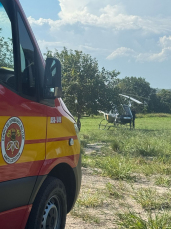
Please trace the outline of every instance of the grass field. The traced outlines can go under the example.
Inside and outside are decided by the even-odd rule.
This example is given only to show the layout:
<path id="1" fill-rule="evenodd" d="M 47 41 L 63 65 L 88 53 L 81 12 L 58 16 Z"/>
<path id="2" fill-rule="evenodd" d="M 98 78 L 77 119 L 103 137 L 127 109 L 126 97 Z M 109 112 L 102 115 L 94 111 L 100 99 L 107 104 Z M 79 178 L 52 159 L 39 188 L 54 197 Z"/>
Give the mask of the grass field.
<path id="1" fill-rule="evenodd" d="M 82 165 L 84 169 L 89 169 L 98 177 L 109 179 L 104 188 L 96 187 L 96 189 L 90 190 L 82 188 L 80 195 L 75 207 L 72 212 L 73 216 L 82 218 L 90 223 L 92 229 L 97 224 L 105 228 L 164 229 L 171 228 L 171 191 L 170 193 L 171 182 L 171 115 L 161 114 L 152 114 L 144 115 L 138 114 L 135 123 L 135 129 L 129 129 L 129 127 L 123 126 L 106 130 L 99 130 L 98 126 L 103 116 L 85 117 L 80 120 L 82 125 L 80 135 L 82 150 Z M 97 216 L 98 208 L 102 212 L 106 208 L 104 204 L 107 200 L 109 210 L 113 212 L 113 227 L 106 226 L 102 216 Z M 117 203 L 117 213 L 114 207 Z M 85 215 L 85 209 L 90 212 Z"/>

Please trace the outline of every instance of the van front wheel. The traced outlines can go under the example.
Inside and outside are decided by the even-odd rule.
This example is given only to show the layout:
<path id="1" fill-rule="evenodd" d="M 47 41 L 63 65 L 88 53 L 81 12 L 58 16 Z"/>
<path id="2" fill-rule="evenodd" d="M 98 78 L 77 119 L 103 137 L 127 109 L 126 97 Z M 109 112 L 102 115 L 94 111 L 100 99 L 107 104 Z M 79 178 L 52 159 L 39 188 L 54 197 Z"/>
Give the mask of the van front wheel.
<path id="1" fill-rule="evenodd" d="M 67 212 L 67 208 L 66 193 L 65 188 L 63 184 L 60 180 L 53 177 L 48 177 L 43 184 L 34 202 L 30 215 L 28 223 L 28 229 L 61 229 L 65 228 L 66 216 Z"/>

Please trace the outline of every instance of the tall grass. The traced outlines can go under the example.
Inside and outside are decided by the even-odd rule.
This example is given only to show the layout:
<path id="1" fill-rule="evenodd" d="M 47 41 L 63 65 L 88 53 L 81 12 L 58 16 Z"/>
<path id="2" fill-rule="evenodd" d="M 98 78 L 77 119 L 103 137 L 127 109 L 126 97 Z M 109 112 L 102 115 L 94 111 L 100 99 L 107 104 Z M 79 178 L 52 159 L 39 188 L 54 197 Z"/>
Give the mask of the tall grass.
<path id="1" fill-rule="evenodd" d="M 137 126 L 135 130 L 131 130 L 124 128 L 114 128 L 110 130 L 98 130 L 98 124 L 100 121 L 100 117 L 88 118 L 82 119 L 82 128 L 83 126 L 81 137 L 84 147 L 87 143 L 104 142 L 107 144 L 103 147 L 102 152 L 103 156 L 99 154 L 95 156 L 90 155 L 89 158 L 84 158 L 83 162 L 86 167 L 86 161 L 91 166 L 95 166 L 101 169 L 103 174 L 116 179 L 128 179 L 131 177 L 131 173 L 135 172 L 138 173 L 142 173 L 148 176 L 153 174 L 170 175 L 171 173 L 171 115 L 167 115 L 166 114 L 167 118 L 159 117 L 159 115 L 155 115 L 158 117 L 150 117 L 146 115 L 145 118 L 136 119 L 136 126 Z"/>
<path id="2" fill-rule="evenodd" d="M 162 214 L 160 213 L 156 214 L 152 214 L 152 212 L 148 213 L 147 217 L 146 217 L 147 219 L 142 218 L 142 216 L 138 214 L 129 212 L 131 213 L 123 214 L 119 214 L 119 220 L 118 225 L 119 225 L 121 229 L 170 229 L 171 227 L 171 216 L 169 213 L 165 212 Z"/>
<path id="3" fill-rule="evenodd" d="M 143 229 L 171 229 L 171 213 L 162 210 L 164 209 L 171 210 L 171 195 L 169 192 L 160 194 L 157 190 L 162 187 L 167 188 L 171 187 L 171 181 L 170 177 L 171 173 L 171 115 L 163 114 L 150 114 L 146 115 L 137 115 L 136 123 L 135 124 L 136 128 L 131 130 L 124 127 L 112 128 L 109 130 L 99 130 L 98 127 L 101 117 L 85 118 L 82 119 L 82 129 L 80 133 L 83 152 L 82 162 L 84 167 L 98 168 L 98 173 L 101 175 L 106 176 L 119 181 L 125 184 L 127 180 L 133 186 L 135 186 L 140 184 L 141 177 L 148 176 L 145 180 L 150 180 L 150 185 L 153 185 L 153 188 L 137 188 L 129 194 L 134 200 L 134 204 L 137 204 L 142 210 L 141 214 L 138 214 L 133 211 L 132 212 L 124 213 L 118 215 L 118 228 Z M 98 193 L 91 195 L 84 193 L 84 196 L 78 201 L 78 205 L 82 207 L 90 207 L 95 208 L 98 206 L 103 205 L 103 201 Z M 126 205 L 130 205 L 126 202 L 127 196 L 122 191 L 109 182 L 106 185 L 106 194 L 107 198 L 114 199 L 118 201 L 125 201 Z M 89 143 L 104 143 L 100 151 L 96 150 L 91 153 L 86 153 L 86 147 L 89 147 Z M 139 183 L 132 183 L 133 182 L 139 182 Z"/>
<path id="4" fill-rule="evenodd" d="M 99 158 L 101 157 L 96 158 L 95 162 L 95 166 L 98 168 L 102 169 L 102 174 L 110 177 L 114 179 L 123 179 L 121 180 L 127 179 L 131 179 L 132 177 L 131 178 L 132 167 L 133 167 L 131 162 L 130 164 L 130 159 L 128 158 L 123 157 L 119 155 L 117 155 L 113 157 L 106 156 L 108 157 Z"/>
<path id="5" fill-rule="evenodd" d="M 136 114 L 136 117 L 139 118 L 145 118 L 158 117 L 166 117 L 170 118 L 171 116 L 171 114 L 161 113 L 150 113 L 148 114 Z"/>
<path id="6" fill-rule="evenodd" d="M 170 195 L 166 193 L 163 195 L 159 195 L 159 194 L 155 189 L 149 188 L 141 188 L 137 190 L 133 197 L 144 209 L 149 211 L 150 210 L 154 210 L 156 209 L 161 210 L 165 208 L 170 208 L 171 206 L 170 199 Z"/>

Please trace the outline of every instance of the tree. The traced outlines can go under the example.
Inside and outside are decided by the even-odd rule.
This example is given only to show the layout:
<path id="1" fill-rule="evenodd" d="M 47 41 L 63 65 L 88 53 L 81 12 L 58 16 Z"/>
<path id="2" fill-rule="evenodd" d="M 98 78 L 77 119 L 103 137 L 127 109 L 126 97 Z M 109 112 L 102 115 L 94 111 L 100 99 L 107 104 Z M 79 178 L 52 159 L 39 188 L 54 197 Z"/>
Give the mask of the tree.
<path id="1" fill-rule="evenodd" d="M 90 114 L 97 114 L 98 109 L 106 110 L 111 109 L 114 103 L 114 97 L 116 97 L 115 93 L 118 90 L 114 88 L 116 78 L 120 72 L 114 71 L 107 71 L 103 68 L 100 72 L 97 60 L 89 55 L 77 50 L 73 51 L 74 50 L 68 50 L 64 46 L 64 48 L 60 53 L 57 49 L 53 54 L 49 49 L 45 55 L 50 57 L 54 56 L 60 60 L 62 65 L 62 84 L 64 93 L 63 96 L 64 101 L 72 112 L 78 118 L 77 122 L 80 123 L 80 119 L 81 115 L 85 113 Z"/>
<path id="2" fill-rule="evenodd" d="M 99 102 L 99 109 L 104 110 L 107 112 L 115 108 L 120 104 L 119 95 L 120 90 L 119 89 L 117 86 L 118 82 L 118 78 L 116 77 L 121 73 L 115 70 L 111 71 L 108 71 L 104 68 L 102 68 L 101 73 L 100 71 L 99 77 L 101 81 L 104 84 L 101 89 L 99 86 L 98 100 Z"/>
<path id="3" fill-rule="evenodd" d="M 150 97 L 150 96 L 153 92 L 151 88 L 149 83 L 143 78 L 139 77 L 125 77 L 125 78 L 120 80 L 118 84 L 118 86 L 120 90 L 121 93 L 126 95 L 134 97 L 134 98 L 140 100 L 141 102 L 145 102 L 144 101 L 148 104 Z M 142 105 L 138 105 L 134 103 L 134 107 L 136 110 L 138 112 L 143 110 L 143 106 Z"/>
<path id="4" fill-rule="evenodd" d="M 12 43 L 12 39 L 8 38 L 7 41 L 4 37 L 0 36 L 0 67 L 5 67 L 12 68 L 14 67 L 13 60 L 13 52 Z M 1 34 L 2 30 L 0 27 L 0 32 Z"/>
<path id="5" fill-rule="evenodd" d="M 171 113 L 171 91 L 163 89 L 161 90 L 157 93 L 158 103 L 159 104 L 158 107 L 158 112 L 167 113 Z"/>
<path id="6" fill-rule="evenodd" d="M 151 87 L 151 92 L 149 96 L 148 105 L 148 109 L 146 110 L 150 113 L 156 112 L 160 112 L 160 103 L 159 98 L 158 98 L 156 89 L 152 89 Z"/>

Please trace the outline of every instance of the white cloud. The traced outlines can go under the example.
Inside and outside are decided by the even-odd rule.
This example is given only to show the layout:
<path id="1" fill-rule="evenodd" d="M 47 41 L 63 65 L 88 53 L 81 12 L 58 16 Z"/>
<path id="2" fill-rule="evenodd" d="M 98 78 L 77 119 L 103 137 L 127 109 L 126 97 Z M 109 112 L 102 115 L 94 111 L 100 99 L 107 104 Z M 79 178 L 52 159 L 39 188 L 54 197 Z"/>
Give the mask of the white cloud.
<path id="1" fill-rule="evenodd" d="M 64 14 L 72 13 L 77 11 L 81 11 L 85 9 L 84 8 L 92 1 L 90 0 L 71 0 L 73 1 L 67 0 L 59 0 L 59 3 L 61 7 L 61 11 L 65 13 Z"/>
<path id="2" fill-rule="evenodd" d="M 61 20 L 57 20 L 55 21 L 51 19 L 45 19 L 41 18 L 37 20 L 33 18 L 31 17 L 32 16 L 28 17 L 28 20 L 31 25 L 34 26 L 36 25 L 37 26 L 49 25 L 51 29 L 52 28 L 55 26 L 56 27 L 62 26 L 60 25 L 64 24 Z"/>
<path id="3" fill-rule="evenodd" d="M 33 25 L 37 25 L 41 26 L 47 23 L 53 31 L 60 26 L 69 24 L 74 25 L 75 23 L 79 23 L 85 26 L 93 26 L 103 28 L 108 28 L 116 30 L 141 30 L 147 33 L 158 33 L 171 31 L 171 18 L 147 17 L 142 17 L 135 15 L 130 15 L 126 13 L 124 7 L 121 5 L 117 5 L 111 1 L 107 1 L 111 4 L 105 5 L 96 0 L 72 0 L 74 1 L 66 0 L 59 0 L 61 8 L 61 10 L 58 14 L 60 19 L 55 21 L 49 19 L 45 19 L 41 18 L 37 20 L 31 17 L 28 18 L 30 23 Z M 94 4 L 92 3 L 97 3 L 96 10 L 93 10 Z"/>
<path id="4" fill-rule="evenodd" d="M 160 52 L 156 53 L 149 52 L 142 53 L 138 53 L 132 49 L 124 47 L 122 47 L 118 48 L 105 58 L 111 60 L 120 57 L 125 57 L 134 58 L 136 61 L 141 62 L 162 62 L 171 58 L 171 36 L 164 36 L 159 39 L 159 43 L 162 48 Z"/>
<path id="5" fill-rule="evenodd" d="M 109 55 L 108 55 L 106 59 L 111 60 L 120 57 L 125 57 L 132 58 L 139 62 L 161 62 L 168 59 L 170 57 L 171 41 L 171 36 L 164 36 L 160 38 L 158 43 L 161 48 L 160 52 L 155 52 L 155 50 L 149 52 L 145 51 L 140 53 L 136 52 L 136 47 L 133 49 L 129 48 L 129 41 L 126 41 L 127 37 L 121 38 L 126 42 L 121 45 L 118 35 L 117 45 L 111 46 L 111 48 L 104 43 L 103 40 L 108 39 L 112 45 L 112 36 L 116 41 L 115 35 L 122 33 L 132 33 L 138 31 L 139 36 L 142 34 L 158 34 L 162 33 L 166 34 L 171 31 L 171 18 L 151 17 L 144 17 L 136 15 L 129 15 L 126 11 L 124 6 L 116 0 L 108 0 L 101 2 L 98 0 L 59 0 L 61 9 L 58 20 L 40 18 L 37 20 L 30 16 L 28 19 L 31 25 L 38 31 L 42 33 L 40 30 L 46 30 L 46 34 L 44 34 L 44 40 L 39 38 L 39 43 L 42 50 L 44 51 L 47 46 L 50 49 L 58 48 L 65 46 L 74 49 L 78 49 L 95 54 L 107 55 L 108 50 L 115 47 L 114 51 Z M 135 39 L 138 45 L 139 41 Z M 52 42 L 56 40 L 61 42 Z M 110 35 L 110 39 L 106 37 Z M 132 34 L 131 39 L 134 38 Z"/>
<path id="6" fill-rule="evenodd" d="M 156 53 L 141 53 L 136 56 L 136 60 L 139 62 L 162 62 L 169 59 L 171 56 L 171 47 L 169 48 L 164 48 L 160 51 L 162 52 Z"/>
<path id="7" fill-rule="evenodd" d="M 159 53 L 152 53 L 140 54 L 137 56 L 137 60 L 140 61 L 147 61 L 162 62 L 171 58 L 171 36 L 164 36 L 159 38 L 159 47 L 160 45 L 162 49 L 161 50 Z"/>
<path id="8" fill-rule="evenodd" d="M 50 22 L 53 20 L 49 19 L 45 19 L 41 18 L 38 20 L 35 19 L 30 16 L 29 18 L 28 16 L 28 20 L 31 25 L 37 25 L 41 26 L 45 24 L 45 23 L 50 24 Z"/>
<path id="9" fill-rule="evenodd" d="M 101 49 L 100 48 L 96 48 L 86 45 L 83 45 L 79 46 L 80 48 L 81 49 L 92 51 L 101 51 Z"/>
<path id="10" fill-rule="evenodd" d="M 166 47 L 168 48 L 163 48 L 161 52 L 160 53 L 156 53 L 152 55 L 149 57 L 151 61 L 155 61 L 162 62 L 169 59 L 171 56 L 171 47 Z"/>
<path id="11" fill-rule="evenodd" d="M 155 52 L 155 50 L 149 52 L 145 51 L 140 53 L 136 52 L 136 47 L 133 49 L 129 48 L 129 41 L 126 36 L 121 40 L 126 42 L 122 45 L 119 39 L 122 38 L 120 34 L 137 32 L 138 36 L 146 34 L 146 36 L 153 34 L 158 34 L 162 33 L 166 34 L 171 31 L 171 18 L 148 17 L 142 17 L 135 15 L 128 15 L 123 4 L 115 4 L 117 0 L 106 0 L 107 4 L 100 2 L 97 0 L 73 0 L 72 2 L 69 0 L 59 0 L 61 8 L 58 20 L 40 18 L 37 20 L 30 16 L 28 19 L 31 25 L 41 34 L 43 30 L 47 32 L 44 35 L 44 41 L 39 37 L 39 42 L 41 50 L 45 50 L 47 46 L 50 50 L 55 48 L 59 49 L 64 46 L 68 47 L 72 49 L 77 49 L 85 51 L 94 55 L 101 55 L 106 56 L 113 47 L 114 51 L 105 59 L 110 60 L 120 57 L 125 57 L 132 58 L 139 62 L 161 62 L 168 59 L 170 55 L 171 40 L 171 36 L 164 36 L 160 38 L 158 43 L 161 48 L 160 52 Z M 141 43 L 132 35 L 131 39 L 136 40 L 137 46 Z M 106 39 L 111 43 L 111 47 L 104 43 Z M 113 46 L 112 41 L 114 44 L 117 38 L 117 44 Z M 118 38 L 115 37 L 119 34 Z"/>
<path id="12" fill-rule="evenodd" d="M 171 36 L 166 37 L 168 36 L 164 36 L 160 38 L 159 41 L 160 45 L 164 48 L 166 48 L 171 47 Z"/>
<path id="13" fill-rule="evenodd" d="M 110 60 L 118 57 L 126 57 L 124 56 L 129 57 L 134 57 L 135 55 L 135 51 L 129 48 L 123 47 L 121 47 L 117 49 L 110 54 L 110 55 L 106 58 Z"/>

